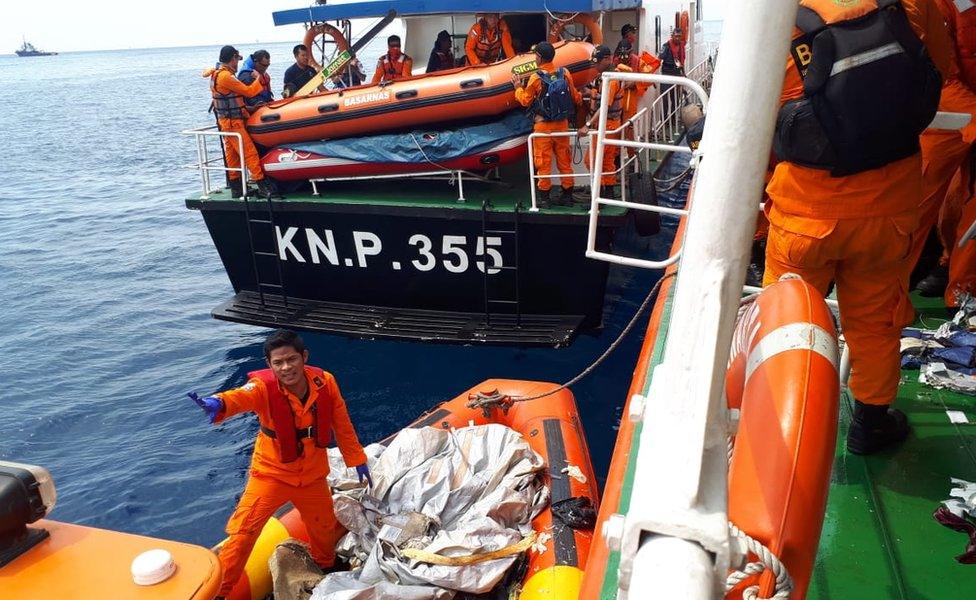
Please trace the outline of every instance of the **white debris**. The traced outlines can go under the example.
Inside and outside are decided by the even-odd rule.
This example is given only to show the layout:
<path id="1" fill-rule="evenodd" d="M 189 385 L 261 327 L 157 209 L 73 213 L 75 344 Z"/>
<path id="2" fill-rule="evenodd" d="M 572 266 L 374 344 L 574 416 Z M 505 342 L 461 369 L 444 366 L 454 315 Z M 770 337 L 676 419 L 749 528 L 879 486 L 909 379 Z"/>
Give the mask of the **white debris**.
<path id="1" fill-rule="evenodd" d="M 587 478 L 582 471 L 580 467 L 570 464 L 570 465 L 562 469 L 561 473 L 565 474 L 583 484 L 587 483 Z"/>

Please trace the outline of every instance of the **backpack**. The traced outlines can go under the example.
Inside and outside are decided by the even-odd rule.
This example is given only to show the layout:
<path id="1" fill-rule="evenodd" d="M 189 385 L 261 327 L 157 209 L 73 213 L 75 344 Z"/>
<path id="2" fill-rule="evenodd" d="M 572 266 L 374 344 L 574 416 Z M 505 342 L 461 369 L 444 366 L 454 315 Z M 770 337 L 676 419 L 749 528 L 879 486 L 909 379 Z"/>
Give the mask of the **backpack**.
<path id="1" fill-rule="evenodd" d="M 559 121 L 567 119 L 573 110 L 574 105 L 569 85 L 571 85 L 565 76 L 564 71 L 561 67 L 553 75 L 540 70 L 536 72 L 543 86 L 542 92 L 536 100 L 534 109 L 537 114 L 541 115 L 544 121 Z"/>
<path id="2" fill-rule="evenodd" d="M 791 56 L 803 79 L 804 97 L 785 103 L 777 117 L 774 151 L 780 159 L 809 167 L 827 169 L 833 177 L 845 176 L 877 168 L 913 155 L 920 150 L 918 137 L 935 116 L 941 92 L 941 77 L 911 26 L 899 0 L 877 0 L 877 9 L 859 17 L 826 24 L 824 18 L 806 1 L 799 11 L 796 24 L 802 35 L 792 41 Z"/>

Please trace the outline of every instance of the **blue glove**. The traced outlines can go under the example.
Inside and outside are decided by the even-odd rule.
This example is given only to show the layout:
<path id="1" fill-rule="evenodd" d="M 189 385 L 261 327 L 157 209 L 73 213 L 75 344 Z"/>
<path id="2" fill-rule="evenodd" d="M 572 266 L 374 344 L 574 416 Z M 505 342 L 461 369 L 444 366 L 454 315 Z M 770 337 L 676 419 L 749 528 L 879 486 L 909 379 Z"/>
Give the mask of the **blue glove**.
<path id="1" fill-rule="evenodd" d="M 203 409 L 209 418 L 210 425 L 214 423 L 219 413 L 223 411 L 224 407 L 222 400 L 215 396 L 208 396 L 201 399 L 195 392 L 188 393 L 188 395 L 195 403 Z"/>
<path id="2" fill-rule="evenodd" d="M 357 473 L 359 478 L 359 482 L 362 484 L 364 477 L 368 483 L 368 487 L 372 487 L 373 483 L 371 477 L 370 471 L 367 464 L 365 463 L 355 467 Z"/>

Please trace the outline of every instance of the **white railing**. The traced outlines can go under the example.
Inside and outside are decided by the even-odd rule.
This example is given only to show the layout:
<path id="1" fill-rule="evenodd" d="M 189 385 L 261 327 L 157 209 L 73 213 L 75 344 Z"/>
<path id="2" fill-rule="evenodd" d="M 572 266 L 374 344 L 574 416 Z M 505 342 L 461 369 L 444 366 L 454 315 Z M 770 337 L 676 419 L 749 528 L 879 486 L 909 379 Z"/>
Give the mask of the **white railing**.
<path id="1" fill-rule="evenodd" d="M 596 131 L 591 131 L 585 136 L 581 136 L 577 130 L 549 133 L 533 132 L 528 139 L 528 150 L 531 204 L 530 211 L 535 213 L 539 210 L 537 202 L 537 181 L 544 179 L 556 180 L 565 177 L 592 179 L 592 174 L 596 168 L 594 160 L 594 152 L 589 152 L 589 163 L 585 170 L 568 174 L 555 173 L 545 174 L 536 173 L 534 157 L 534 148 L 535 140 L 542 138 L 553 138 L 562 137 L 575 138 L 577 144 L 587 143 L 587 148 L 592 149 L 591 141 L 596 140 Z M 613 130 L 609 131 L 607 135 L 616 135 L 622 137 L 629 136 L 633 139 L 642 141 L 648 139 L 648 134 L 650 118 L 647 109 L 641 109 L 632 117 Z M 611 173 L 605 173 L 601 171 L 600 175 L 607 174 L 614 174 L 619 176 L 621 188 L 621 197 L 626 197 L 626 175 L 629 167 L 637 168 L 637 161 L 645 159 L 640 150 L 632 155 L 621 159 L 619 167 Z"/>
<path id="2" fill-rule="evenodd" d="M 780 0 L 740 0 L 726 20 L 708 113 L 686 229 L 681 267 L 674 291 L 673 310 L 662 363 L 653 370 L 650 393 L 640 410 L 631 410 L 630 418 L 640 424 L 634 446 L 635 478 L 627 500 L 628 514 L 613 516 L 607 542 L 620 550 L 617 597 L 721 598 L 730 565 L 740 559 L 729 539 L 727 507 L 728 435 L 733 432 L 730 415 L 724 401 L 725 376 L 754 228 L 756 209 L 766 170 L 790 38 L 798 4 Z M 603 144 L 619 142 L 605 139 L 606 105 L 601 105 L 596 161 L 601 159 Z M 594 194 L 591 212 L 591 236 L 600 198 Z M 652 76 L 627 73 L 637 81 L 653 81 Z"/>
<path id="3" fill-rule="evenodd" d="M 247 194 L 248 175 L 245 161 L 243 140 L 241 134 L 234 132 L 224 132 L 219 130 L 216 125 L 181 131 L 181 135 L 189 135 L 195 138 L 198 162 L 183 166 L 186 168 L 200 171 L 203 191 L 201 199 L 208 199 L 212 191 L 219 191 L 222 187 L 213 187 L 210 175 L 210 171 L 237 172 L 241 173 L 242 193 Z M 226 166 L 224 158 L 222 138 L 232 138 L 236 138 L 239 155 L 240 167 L 234 168 Z M 213 157 L 207 142 L 211 138 L 217 138 L 220 152 L 217 156 Z"/>
<path id="4" fill-rule="evenodd" d="M 680 249 L 663 261 L 654 261 L 623 256 L 596 250 L 596 241 L 600 206 L 612 206 L 682 216 L 688 214 L 687 210 L 630 202 L 625 199 L 619 200 L 600 197 L 600 186 L 594 180 L 591 184 L 591 204 L 586 253 L 587 257 L 624 265 L 655 269 L 661 269 L 677 262 L 681 253 Z M 607 138 L 606 126 L 608 105 L 601 101 L 595 153 L 593 158 L 594 164 L 602 164 L 606 145 L 639 149 L 694 154 L 688 145 L 677 145 L 673 143 L 663 143 L 656 140 L 644 141 Z M 703 107 L 707 107 L 708 96 L 699 84 L 686 78 L 663 75 L 622 72 L 608 72 L 603 75 L 602 92 L 604 99 L 609 92 L 609 82 L 614 79 L 624 82 L 670 84 L 672 89 L 689 90 L 694 94 Z"/>

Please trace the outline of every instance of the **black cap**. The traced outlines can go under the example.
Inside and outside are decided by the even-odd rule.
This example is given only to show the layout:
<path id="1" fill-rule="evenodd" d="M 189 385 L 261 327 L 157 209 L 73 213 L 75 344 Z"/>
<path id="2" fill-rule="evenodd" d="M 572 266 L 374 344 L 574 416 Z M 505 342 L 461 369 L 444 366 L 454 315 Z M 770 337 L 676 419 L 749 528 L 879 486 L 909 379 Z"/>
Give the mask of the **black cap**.
<path id="1" fill-rule="evenodd" d="M 627 22 L 621 29 L 621 35 L 625 37 L 630 33 L 636 31 L 637 28 L 633 25 Z"/>
<path id="2" fill-rule="evenodd" d="M 241 59 L 242 57 L 235 47 L 230 45 L 226 45 L 221 48 L 219 55 L 219 61 L 222 63 L 226 63 L 234 58 Z"/>
<path id="3" fill-rule="evenodd" d="M 600 45 L 595 47 L 591 55 L 592 62 L 596 63 L 607 58 L 611 57 L 612 54 L 610 49 L 604 45 Z"/>
<path id="4" fill-rule="evenodd" d="M 451 34 L 446 30 L 441 30 L 437 35 L 437 39 L 439 40 L 446 39 L 451 39 Z"/>
<path id="5" fill-rule="evenodd" d="M 555 55 L 555 48 L 551 43 L 545 41 L 537 43 L 533 48 L 533 51 L 538 55 L 542 62 L 547 63 L 552 61 Z"/>

